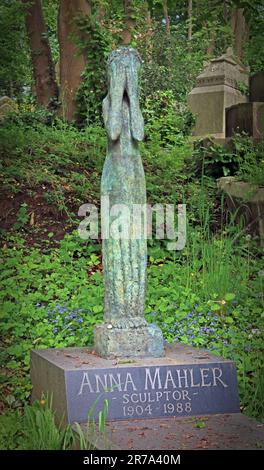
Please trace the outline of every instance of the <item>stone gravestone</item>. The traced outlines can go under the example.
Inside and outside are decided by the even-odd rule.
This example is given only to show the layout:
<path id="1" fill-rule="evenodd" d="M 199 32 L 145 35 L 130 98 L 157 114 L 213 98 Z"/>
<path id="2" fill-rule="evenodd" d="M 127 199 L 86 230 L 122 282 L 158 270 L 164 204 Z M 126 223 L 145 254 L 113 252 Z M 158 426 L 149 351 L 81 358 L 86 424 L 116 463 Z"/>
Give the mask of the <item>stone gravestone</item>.
<path id="1" fill-rule="evenodd" d="M 114 211 L 109 214 L 110 223 L 116 228 L 105 237 L 103 243 L 103 260 L 105 288 L 105 301 L 104 324 L 95 326 L 95 350 L 84 348 L 33 350 L 31 354 L 31 375 L 33 387 L 32 399 L 39 399 L 43 393 L 52 394 L 54 409 L 58 418 L 70 423 L 87 421 L 87 413 L 96 401 L 95 417 L 102 408 L 104 399 L 109 401 L 108 420 L 127 420 L 137 418 L 151 418 L 239 412 L 236 371 L 234 362 L 210 355 L 206 352 L 178 344 L 164 346 L 161 332 L 157 326 L 147 324 L 144 315 L 147 252 L 146 241 L 138 228 L 138 220 L 129 221 L 125 225 L 126 235 L 123 239 L 117 236 L 121 229 L 116 222 L 118 213 Z M 146 200 L 144 173 L 137 144 L 143 137 L 143 121 L 137 97 L 137 73 L 141 63 L 137 52 L 130 48 L 121 48 L 112 53 L 108 62 L 109 80 L 109 92 L 104 102 L 104 118 L 108 136 L 108 151 L 102 177 L 102 196 L 108 200 L 111 208 L 118 204 L 129 209 L 135 204 L 142 205 Z M 141 236 L 134 237 L 135 232 Z"/>
<path id="2" fill-rule="evenodd" d="M 225 109 L 235 104 L 246 102 L 247 98 L 240 90 L 241 85 L 248 86 L 248 70 L 233 54 L 232 48 L 228 48 L 226 53 L 219 57 L 211 60 L 206 66 L 204 70 L 197 78 L 196 86 L 191 91 L 188 96 L 188 103 L 192 112 L 196 117 L 196 122 L 193 133 L 195 137 L 204 138 L 210 136 L 220 140 L 226 138 L 225 131 L 226 126 L 225 121 Z"/>
<path id="3" fill-rule="evenodd" d="M 264 191 L 263 186 L 257 186 L 248 182 L 236 181 L 235 177 L 221 177 L 218 182 L 218 186 L 227 196 L 226 200 L 228 208 L 235 216 L 235 222 L 240 223 L 244 219 L 245 226 L 250 233 L 259 235 L 260 246 L 264 246 Z M 237 133 L 245 133 L 255 141 L 261 140 L 264 135 L 264 72 L 262 71 L 257 73 L 250 78 L 250 102 L 232 106 L 226 109 L 226 133 L 227 137 L 232 137 Z"/>
<path id="4" fill-rule="evenodd" d="M 252 102 L 264 102 L 264 71 L 260 71 L 250 77 L 249 86 L 249 101 Z"/>
<path id="5" fill-rule="evenodd" d="M 3 96 L 1 97 L 0 98 L 0 122 L 4 120 L 6 116 L 8 116 L 9 113 L 13 113 L 18 111 L 18 107 L 16 102 L 14 100 L 7 96 Z"/>
<path id="6" fill-rule="evenodd" d="M 264 135 L 264 103 L 260 102 L 252 102 L 248 103 L 241 103 L 230 107 L 226 109 L 226 137 L 231 137 L 238 133 L 245 133 L 249 136 L 256 140 L 261 139 Z"/>
<path id="7" fill-rule="evenodd" d="M 231 106 L 226 109 L 226 136 L 231 137 L 236 133 L 246 133 L 254 139 L 257 140 L 263 138 L 264 132 L 264 72 L 259 72 L 250 78 L 249 95 L 250 101 L 247 103 L 242 103 Z"/>

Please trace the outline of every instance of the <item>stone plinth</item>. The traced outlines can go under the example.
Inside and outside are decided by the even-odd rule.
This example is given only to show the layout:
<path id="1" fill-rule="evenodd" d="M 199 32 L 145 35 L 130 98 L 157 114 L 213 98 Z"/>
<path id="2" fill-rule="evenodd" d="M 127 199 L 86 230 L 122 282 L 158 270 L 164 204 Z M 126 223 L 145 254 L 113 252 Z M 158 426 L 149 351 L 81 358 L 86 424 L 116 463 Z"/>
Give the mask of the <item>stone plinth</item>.
<path id="1" fill-rule="evenodd" d="M 252 234 L 257 234 L 260 238 L 260 244 L 264 247 L 264 187 L 257 186 L 243 181 L 236 181 L 234 177 L 223 177 L 218 180 L 218 188 L 222 190 L 227 196 L 227 204 L 228 208 L 235 216 L 236 221 L 239 222 L 243 218 L 245 226 L 248 227 L 248 231 Z"/>
<path id="2" fill-rule="evenodd" d="M 78 422 L 87 422 L 87 414 L 96 400 L 95 413 L 95 418 L 103 407 L 104 399 L 108 400 L 109 405 L 108 420 L 118 420 L 178 417 L 217 413 L 230 413 L 239 412 L 236 370 L 233 362 L 209 354 L 205 351 L 178 344 L 166 347 L 164 358 L 138 358 L 131 360 L 105 359 L 96 355 L 94 351 L 83 348 L 32 350 L 31 355 L 31 378 L 33 386 L 32 399 L 40 399 L 43 393 L 52 394 L 54 408 L 57 420 L 71 423 Z"/>
<path id="3" fill-rule="evenodd" d="M 264 134 L 264 103 L 260 102 L 252 102 L 248 103 L 242 103 L 229 107 L 226 111 L 226 137 L 232 137 L 236 133 L 240 133 L 244 132 L 256 139 L 262 138 Z"/>
<path id="4" fill-rule="evenodd" d="M 155 325 L 147 325 L 146 327 L 138 328 L 112 328 L 112 324 L 103 324 L 95 327 L 94 341 L 95 345 L 95 349 L 98 354 L 103 357 L 140 357 L 144 356 L 153 357 L 160 357 L 164 355 L 164 343 L 161 330 Z"/>
<path id="5" fill-rule="evenodd" d="M 251 102 L 264 102 L 264 71 L 260 71 L 252 76 L 250 79 L 249 87 L 250 93 L 249 97 Z"/>
<path id="6" fill-rule="evenodd" d="M 211 60 L 204 70 L 197 78 L 197 83 L 195 88 L 188 94 L 188 103 L 192 112 L 196 117 L 196 122 L 193 135 L 199 137 L 213 136 L 218 139 L 225 139 L 225 109 L 235 104 L 248 101 L 246 97 L 239 90 L 239 83 L 243 83 L 244 85 L 248 85 L 248 71 L 234 56 L 231 49 L 227 49 L 227 53 L 218 58 Z"/>

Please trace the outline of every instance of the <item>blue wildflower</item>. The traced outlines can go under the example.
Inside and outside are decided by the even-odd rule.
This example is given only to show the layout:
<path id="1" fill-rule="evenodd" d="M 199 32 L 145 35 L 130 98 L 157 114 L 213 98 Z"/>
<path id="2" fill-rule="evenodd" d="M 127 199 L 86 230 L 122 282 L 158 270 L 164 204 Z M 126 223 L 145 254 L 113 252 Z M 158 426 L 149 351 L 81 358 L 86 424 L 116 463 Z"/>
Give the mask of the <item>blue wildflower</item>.
<path id="1" fill-rule="evenodd" d="M 61 307 L 58 312 L 60 314 L 61 314 L 67 311 L 67 307 Z"/>
<path id="2" fill-rule="evenodd" d="M 52 330 L 54 334 L 57 334 L 58 330 L 58 328 L 53 328 L 53 330 Z"/>

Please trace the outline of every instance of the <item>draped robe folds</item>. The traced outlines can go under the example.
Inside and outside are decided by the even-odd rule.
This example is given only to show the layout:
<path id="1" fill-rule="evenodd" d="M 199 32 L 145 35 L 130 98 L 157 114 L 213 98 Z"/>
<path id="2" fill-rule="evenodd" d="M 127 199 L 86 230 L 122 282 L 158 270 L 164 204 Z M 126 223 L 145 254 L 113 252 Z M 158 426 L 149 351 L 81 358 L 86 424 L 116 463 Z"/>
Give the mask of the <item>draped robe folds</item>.
<path id="1" fill-rule="evenodd" d="M 144 126 L 143 119 L 139 106 L 137 89 L 138 72 L 140 65 L 140 59 L 137 52 L 130 48 L 120 48 L 111 54 L 108 63 L 109 92 L 103 103 L 103 115 L 108 138 L 108 149 L 101 180 L 101 197 L 108 198 L 109 210 L 109 226 L 110 230 L 108 238 L 103 239 L 103 262 L 105 297 L 105 320 L 118 328 L 146 326 L 146 321 L 144 317 L 147 255 L 147 243 L 144 231 L 144 209 L 146 202 L 146 191 L 144 171 L 137 142 L 142 140 L 144 136 Z M 133 217 L 134 204 L 142 206 L 141 216 Z M 106 216 L 102 212 L 102 228 L 106 221 Z M 121 211 L 116 206 L 122 204 Z"/>

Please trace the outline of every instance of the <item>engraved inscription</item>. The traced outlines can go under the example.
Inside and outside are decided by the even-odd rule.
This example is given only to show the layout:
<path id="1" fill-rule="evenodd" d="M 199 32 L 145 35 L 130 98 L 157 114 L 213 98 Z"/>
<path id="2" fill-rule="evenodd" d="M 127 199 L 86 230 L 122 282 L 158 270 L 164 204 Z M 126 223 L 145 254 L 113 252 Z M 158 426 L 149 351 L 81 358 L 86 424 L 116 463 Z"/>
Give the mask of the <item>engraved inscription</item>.
<path id="1" fill-rule="evenodd" d="M 68 381 L 68 390 L 71 390 L 71 405 L 69 409 L 73 416 L 83 413 L 83 407 L 92 406 L 99 396 L 97 413 L 102 405 L 103 399 L 107 399 L 109 403 L 109 419 L 149 418 L 163 416 L 181 416 L 221 412 L 239 412 L 239 405 L 237 393 L 236 373 L 233 363 L 211 363 L 209 364 L 193 364 L 187 365 L 135 367 L 131 366 L 114 369 L 94 369 L 70 372 L 71 380 Z M 74 401 L 79 405 L 74 407 Z"/>

